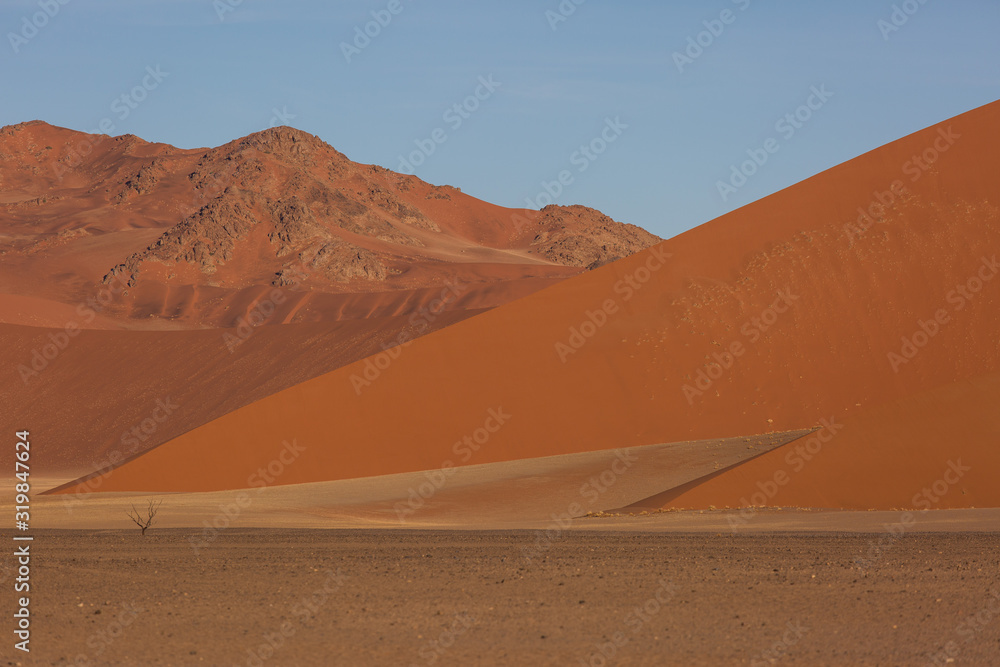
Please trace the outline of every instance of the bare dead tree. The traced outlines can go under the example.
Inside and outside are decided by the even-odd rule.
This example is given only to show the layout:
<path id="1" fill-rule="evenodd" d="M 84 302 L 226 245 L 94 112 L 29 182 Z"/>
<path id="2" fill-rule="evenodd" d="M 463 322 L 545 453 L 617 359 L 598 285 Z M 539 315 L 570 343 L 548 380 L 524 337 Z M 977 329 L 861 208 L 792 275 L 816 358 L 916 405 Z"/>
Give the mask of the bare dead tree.
<path id="1" fill-rule="evenodd" d="M 132 510 L 126 512 L 132 520 L 141 530 L 141 535 L 144 536 L 146 530 L 150 527 L 162 501 L 158 502 L 150 499 L 146 512 L 146 516 L 143 518 L 133 504 Z"/>

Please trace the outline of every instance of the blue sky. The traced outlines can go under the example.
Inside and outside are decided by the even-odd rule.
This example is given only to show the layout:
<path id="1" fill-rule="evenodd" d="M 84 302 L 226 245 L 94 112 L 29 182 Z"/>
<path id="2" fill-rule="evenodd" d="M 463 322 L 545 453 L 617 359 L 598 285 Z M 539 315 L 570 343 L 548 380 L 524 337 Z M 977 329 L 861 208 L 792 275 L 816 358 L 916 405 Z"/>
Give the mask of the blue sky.
<path id="1" fill-rule="evenodd" d="M 400 156 L 423 158 L 416 175 L 505 206 L 524 206 L 549 190 L 558 204 L 582 203 L 667 238 L 909 133 L 1000 98 L 1000 4 L 994 0 L 842 0 L 838 2 L 719 0 L 696 2 L 578 0 L 500 1 L 362 0 L 349 2 L 238 0 L 6 0 L 0 7 L 0 126 L 34 119 L 89 132 L 109 118 L 115 134 L 130 133 L 183 147 L 215 146 L 274 124 L 289 124 L 319 136 L 354 160 L 400 170 Z M 779 148 L 739 187 L 720 195 L 718 184 L 771 137 Z M 343 47 L 379 17 L 367 30 L 376 35 L 345 56 Z M 777 129 L 776 122 L 799 109 L 800 120 Z M 483 88 L 480 78 L 500 84 Z"/>

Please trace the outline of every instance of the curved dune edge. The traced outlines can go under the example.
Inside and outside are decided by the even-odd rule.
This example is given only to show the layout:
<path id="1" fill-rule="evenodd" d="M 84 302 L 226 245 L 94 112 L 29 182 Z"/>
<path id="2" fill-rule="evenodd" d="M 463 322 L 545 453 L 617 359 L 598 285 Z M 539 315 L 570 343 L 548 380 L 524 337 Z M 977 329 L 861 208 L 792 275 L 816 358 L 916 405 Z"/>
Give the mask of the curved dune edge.
<path id="1" fill-rule="evenodd" d="M 302 462 L 279 479 L 284 484 L 373 476 L 434 468 L 447 459 L 458 465 L 602 450 L 611 442 L 624 447 L 794 429 L 826 419 L 844 421 L 862 409 L 1000 370 L 997 345 L 1000 279 L 954 309 L 950 294 L 987 265 L 1000 243 L 1000 215 L 995 205 L 995 160 L 1000 151 L 1000 105 L 992 104 L 909 136 L 633 256 L 421 338 L 378 369 L 369 358 L 265 398 L 170 441 L 109 474 L 101 490 L 208 491 L 245 486 L 247 477 L 279 455 L 286 440 L 304 447 Z M 830 468 L 830 482 L 844 488 L 839 502 L 889 503 L 896 496 L 873 497 L 870 489 L 886 488 L 878 473 L 854 469 L 848 477 Z M 946 307 L 951 317 L 915 358 L 893 369 L 888 356 L 925 320 Z M 959 137 L 914 181 L 907 174 L 913 158 L 954 135 Z M 509 415 L 478 450 L 469 453 L 456 444 L 490 423 L 491 411 Z M 870 229 L 851 231 L 863 207 L 879 218 Z M 716 358 L 727 368 L 706 384 Z M 879 212 L 872 201 L 894 200 Z M 890 198 L 893 182 L 906 183 Z"/>
<path id="2" fill-rule="evenodd" d="M 452 525 L 475 525 L 484 521 L 497 526 L 529 521 L 551 520 L 554 515 L 565 521 L 632 502 L 663 488 L 702 478 L 715 470 L 751 460 L 813 432 L 805 430 L 757 435 L 718 440 L 657 444 L 635 447 L 355 479 L 287 485 L 259 486 L 241 490 L 186 494 L 171 493 L 164 497 L 163 527 L 200 527 L 214 522 L 220 507 L 232 507 L 230 520 L 244 527 L 297 526 L 321 527 L 351 521 L 388 527 L 414 527 Z M 123 494 L 92 493 L 79 496 L 60 494 L 46 497 L 36 518 L 46 528 L 113 528 L 118 526 Z"/>
<path id="3" fill-rule="evenodd" d="M 1000 507 L 1000 488 L 993 482 L 1000 464 L 1000 374 L 991 374 L 902 399 L 853 415 L 834 428 L 821 431 L 780 452 L 769 452 L 754 460 L 665 491 L 626 507 L 623 511 L 662 509 L 738 508 L 752 506 L 864 509 L 932 509 Z M 846 484 L 856 478 L 857 484 Z"/>
<path id="4" fill-rule="evenodd" d="M 79 324 L 81 318 L 77 307 L 49 299 L 14 294 L 0 293 L 0 324 L 11 324 L 23 326 L 61 330 L 71 321 Z M 92 319 L 88 318 L 88 323 L 80 328 L 112 330 L 121 328 L 120 324 L 95 313 Z"/>
<path id="5" fill-rule="evenodd" d="M 0 400 L 6 408 L 0 422 L 13 432 L 29 424 L 34 432 L 44 434 L 45 446 L 32 453 L 33 470 L 49 476 L 59 474 L 73 479 L 129 458 L 268 395 L 372 354 L 394 343 L 401 334 L 416 336 L 407 316 L 259 327 L 243 338 L 239 330 L 147 331 L 80 331 L 54 359 L 36 359 L 62 330 L 56 330 L 0 324 Z M 440 313 L 427 327 L 432 331 L 473 315 L 479 311 L 455 310 Z M 13 471 L 14 450 L 0 450 L 0 464 Z M 135 430 L 152 416 L 157 416 L 153 431 Z M 231 354 L 227 339 L 240 341 Z"/>

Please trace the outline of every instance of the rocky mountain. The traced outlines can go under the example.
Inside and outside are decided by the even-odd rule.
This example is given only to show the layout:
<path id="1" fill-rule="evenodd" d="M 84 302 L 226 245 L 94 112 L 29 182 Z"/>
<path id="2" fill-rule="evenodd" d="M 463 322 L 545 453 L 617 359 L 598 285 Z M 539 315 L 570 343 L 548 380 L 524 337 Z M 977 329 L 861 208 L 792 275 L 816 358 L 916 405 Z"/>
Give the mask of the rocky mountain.
<path id="1" fill-rule="evenodd" d="M 431 288 L 451 279 L 480 285 L 537 279 L 547 282 L 600 266 L 655 244 L 660 239 L 636 226 L 621 223 L 584 206 L 549 206 L 541 211 L 503 208 L 475 199 L 450 186 L 437 186 L 376 166 L 355 163 L 317 137 L 289 127 L 274 127 L 212 149 L 180 149 L 127 135 L 114 138 L 75 132 L 35 121 L 0 129 L 0 233 L 7 232 L 5 252 L 10 255 L 36 254 L 53 245 L 116 245 L 96 279 L 103 285 L 121 284 L 132 302 L 121 314 L 140 317 L 169 290 L 196 287 L 231 291 L 269 285 L 332 294 L 370 293 Z"/>

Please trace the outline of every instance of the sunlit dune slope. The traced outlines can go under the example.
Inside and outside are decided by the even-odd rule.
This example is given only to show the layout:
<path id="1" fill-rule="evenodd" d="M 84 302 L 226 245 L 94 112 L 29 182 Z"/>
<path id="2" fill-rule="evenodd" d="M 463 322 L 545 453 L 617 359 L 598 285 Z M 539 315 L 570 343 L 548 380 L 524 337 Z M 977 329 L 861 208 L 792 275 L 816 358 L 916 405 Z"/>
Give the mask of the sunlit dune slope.
<path id="1" fill-rule="evenodd" d="M 181 149 L 127 135 L 116 137 L 83 133 L 36 121 L 0 128 L 0 398 L 5 403 L 0 426 L 9 430 L 31 429 L 41 444 L 31 459 L 40 473 L 76 476 L 122 461 L 265 396 L 652 245 L 658 237 L 582 206 L 549 206 L 538 212 L 493 205 L 448 186 L 438 186 L 376 166 L 355 163 L 315 136 L 289 127 L 269 128 L 215 148 Z M 14 450 L 3 450 L 0 465 L 13 464 Z"/>
<path id="2" fill-rule="evenodd" d="M 997 372 L 1000 288 L 995 256 L 1000 245 L 996 158 L 1000 153 L 1000 105 L 992 104 L 909 136 L 637 254 L 424 337 L 390 360 L 363 360 L 268 397 L 185 434 L 116 470 L 104 483 L 105 490 L 212 490 L 246 486 L 248 476 L 280 455 L 284 442 L 296 440 L 304 461 L 274 482 L 279 484 L 360 477 L 456 465 L 822 426 L 824 419 L 846 424 L 875 408 Z M 928 428 L 925 441 L 911 446 L 914 456 L 933 458 L 933 467 L 899 467 L 900 479 L 887 487 L 885 467 L 814 467 L 832 502 L 853 506 L 894 503 L 906 487 L 920 490 L 926 473 L 962 453 L 963 444 L 931 437 Z M 890 429 L 873 427 L 852 439 L 857 452 L 883 447 Z M 964 502 L 991 497 L 970 474 Z M 797 498 L 811 503 L 820 496 L 810 491 Z M 967 420 L 986 419 L 970 406 Z M 722 495 L 740 494 L 736 485 Z"/>
<path id="3" fill-rule="evenodd" d="M 663 508 L 747 507 L 774 506 L 853 509 L 939 509 L 969 507 L 1000 507 L 1000 487 L 993 482 L 1000 465 L 1000 405 L 1000 374 L 969 379 L 855 413 L 791 445 L 693 483 L 661 493 L 629 506 L 629 512 Z M 738 519 L 753 520 L 753 510 L 748 510 Z"/>

